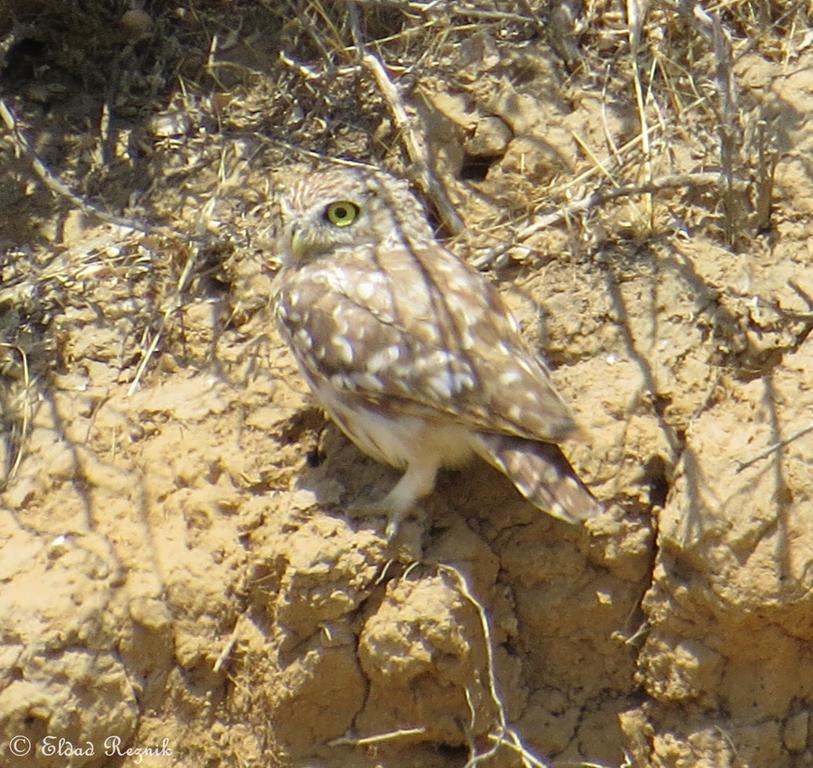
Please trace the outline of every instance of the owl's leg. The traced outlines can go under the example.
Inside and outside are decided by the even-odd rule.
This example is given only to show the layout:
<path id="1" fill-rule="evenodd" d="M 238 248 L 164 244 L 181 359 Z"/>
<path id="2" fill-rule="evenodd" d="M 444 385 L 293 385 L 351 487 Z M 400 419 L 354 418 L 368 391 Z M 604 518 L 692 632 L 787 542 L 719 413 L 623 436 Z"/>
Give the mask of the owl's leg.
<path id="1" fill-rule="evenodd" d="M 410 461 L 404 474 L 386 496 L 371 502 L 356 502 L 351 505 L 351 510 L 356 513 L 368 514 L 383 514 L 387 516 L 386 536 L 388 541 L 392 541 L 397 534 L 401 521 L 413 509 L 420 498 L 429 494 L 433 490 L 439 465 L 437 461 L 425 459 Z"/>
<path id="2" fill-rule="evenodd" d="M 388 519 L 386 534 L 388 541 L 392 541 L 396 536 L 401 522 L 405 515 L 411 511 L 418 500 L 432 492 L 439 466 L 436 460 L 412 460 L 408 465 L 404 474 L 386 496 L 380 502 L 381 509 L 386 512 Z"/>

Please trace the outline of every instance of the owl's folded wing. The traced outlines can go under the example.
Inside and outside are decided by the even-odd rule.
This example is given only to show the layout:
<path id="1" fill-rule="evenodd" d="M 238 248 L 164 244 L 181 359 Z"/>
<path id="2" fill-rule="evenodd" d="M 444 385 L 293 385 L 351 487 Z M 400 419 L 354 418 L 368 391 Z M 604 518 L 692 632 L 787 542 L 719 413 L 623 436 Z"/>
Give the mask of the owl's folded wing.
<path id="1" fill-rule="evenodd" d="M 527 350 L 494 288 L 478 275 L 471 275 L 460 262 L 431 269 L 413 258 L 397 269 L 387 264 L 390 278 L 339 260 L 288 284 L 277 308 L 296 355 L 315 381 L 326 379 L 339 393 L 363 398 L 367 403 L 430 419 L 451 419 L 476 429 L 557 443 L 576 431 L 575 422 L 554 388 L 546 367 Z"/>

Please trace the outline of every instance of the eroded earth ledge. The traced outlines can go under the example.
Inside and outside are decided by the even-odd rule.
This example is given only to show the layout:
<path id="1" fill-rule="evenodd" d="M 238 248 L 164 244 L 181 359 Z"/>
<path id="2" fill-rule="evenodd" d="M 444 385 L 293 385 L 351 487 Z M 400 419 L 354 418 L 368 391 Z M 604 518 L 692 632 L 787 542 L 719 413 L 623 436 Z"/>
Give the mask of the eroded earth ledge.
<path id="1" fill-rule="evenodd" d="M 0 20 L 0 88 L 15 125 L 0 135 L 0 394 L 4 483 L 0 504 L 0 761 L 7 768 L 223 766 L 363 766 L 450 768 L 467 765 L 516 766 L 525 747 L 544 765 L 800 767 L 813 764 L 810 710 L 813 700 L 813 340 L 813 175 L 813 58 L 809 18 L 799 6 L 734 3 L 690 13 L 657 1 L 630 19 L 630 4 L 489 4 L 353 3 L 368 53 L 382 60 L 466 230 L 448 245 L 489 272 L 517 316 L 527 340 L 552 363 L 557 386 L 591 437 L 564 449 L 607 510 L 581 529 L 536 513 L 502 476 L 482 466 L 442 475 L 438 488 L 388 548 L 382 519 L 351 516 L 346 508 L 360 493 L 386 492 L 396 475 L 359 454 L 314 406 L 268 314 L 273 287 L 274 178 L 295 160 L 353 158 L 406 174 L 413 166 L 389 103 L 356 53 L 350 4 L 213 2 L 115 10 L 92 1 L 79 21 L 54 2 L 14 1 L 12 21 Z M 49 173 L 96 207 L 155 227 L 147 232 L 101 219 L 46 181 Z M 111 737 L 129 757 L 105 754 Z M 73 754 L 48 752 L 62 738 Z"/>

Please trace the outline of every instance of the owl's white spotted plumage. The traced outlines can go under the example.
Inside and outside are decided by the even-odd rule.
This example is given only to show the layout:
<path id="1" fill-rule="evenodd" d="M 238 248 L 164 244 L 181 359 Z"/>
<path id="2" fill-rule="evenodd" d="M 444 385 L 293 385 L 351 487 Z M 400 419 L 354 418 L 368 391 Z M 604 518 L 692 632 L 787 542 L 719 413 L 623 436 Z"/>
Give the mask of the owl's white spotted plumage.
<path id="1" fill-rule="evenodd" d="M 504 473 L 533 504 L 551 515 L 571 522 L 593 516 L 600 508 L 555 444 L 575 432 L 575 423 L 553 386 L 544 364 L 528 350 L 494 286 L 436 241 L 423 210 L 404 182 L 379 172 L 339 167 L 323 171 L 299 170 L 280 197 L 283 226 L 278 246 L 283 265 L 278 279 L 275 310 L 279 326 L 313 392 L 337 424 L 361 450 L 380 461 L 405 470 L 404 475 L 377 507 L 388 514 L 388 534 L 393 536 L 402 517 L 433 488 L 439 467 L 464 465 L 475 453 Z"/>

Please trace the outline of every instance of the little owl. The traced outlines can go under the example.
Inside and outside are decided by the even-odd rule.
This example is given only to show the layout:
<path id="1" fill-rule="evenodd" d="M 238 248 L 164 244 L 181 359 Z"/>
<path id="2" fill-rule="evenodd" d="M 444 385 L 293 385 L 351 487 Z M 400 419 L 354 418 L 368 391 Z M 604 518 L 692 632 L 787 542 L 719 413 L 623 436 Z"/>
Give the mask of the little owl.
<path id="1" fill-rule="evenodd" d="M 384 173 L 344 167 L 315 172 L 301 170 L 280 201 L 283 228 L 278 248 L 283 266 L 278 278 L 275 311 L 279 326 L 313 392 L 342 431 L 367 455 L 405 471 L 390 492 L 372 506 L 388 516 L 387 535 L 392 539 L 402 518 L 420 498 L 432 492 L 439 467 L 459 467 L 476 454 L 506 475 L 532 504 L 554 517 L 571 522 L 591 517 L 601 509 L 556 445 L 578 430 L 567 408 L 555 390 L 545 364 L 529 350 L 494 286 L 436 241 L 420 203 L 411 194 L 406 183 Z"/>

